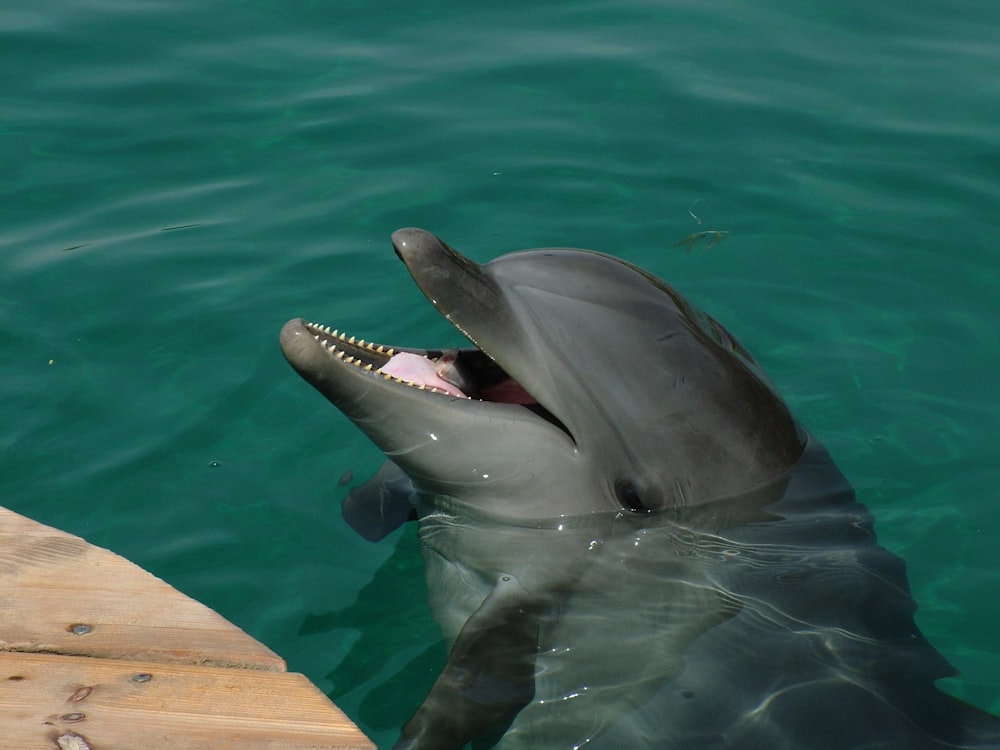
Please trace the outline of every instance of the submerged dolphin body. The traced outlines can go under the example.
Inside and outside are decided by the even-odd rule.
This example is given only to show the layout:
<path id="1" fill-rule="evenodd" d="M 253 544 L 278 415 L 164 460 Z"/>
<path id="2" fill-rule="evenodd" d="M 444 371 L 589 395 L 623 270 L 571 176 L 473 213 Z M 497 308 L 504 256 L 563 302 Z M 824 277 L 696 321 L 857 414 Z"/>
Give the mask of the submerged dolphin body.
<path id="1" fill-rule="evenodd" d="M 403 729 L 397 748 L 563 748 L 970 748 L 1000 748 L 1000 720 L 939 691 L 933 682 L 954 672 L 917 629 L 903 563 L 876 543 L 871 518 L 821 446 L 800 428 L 748 353 L 721 326 L 656 278 L 618 259 L 584 250 L 548 249 L 517 252 L 478 266 L 426 231 L 405 228 L 393 234 L 393 247 L 431 303 L 475 345 L 461 350 L 391 349 L 358 341 L 300 319 L 288 321 L 281 334 L 282 351 L 293 367 L 367 434 L 392 460 L 377 477 L 345 500 L 344 517 L 369 539 L 378 539 L 413 516 L 418 519 L 433 612 L 453 642 L 448 662 L 424 703 Z"/>

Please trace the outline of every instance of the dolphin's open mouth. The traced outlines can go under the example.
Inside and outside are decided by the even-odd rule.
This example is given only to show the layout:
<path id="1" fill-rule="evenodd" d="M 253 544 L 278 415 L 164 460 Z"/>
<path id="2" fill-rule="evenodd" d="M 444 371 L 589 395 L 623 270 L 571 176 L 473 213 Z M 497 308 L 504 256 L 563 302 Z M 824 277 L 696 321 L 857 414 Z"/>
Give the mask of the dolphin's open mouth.
<path id="1" fill-rule="evenodd" d="M 447 349 L 422 349 L 410 347 L 395 347 L 359 339 L 322 325 L 302 320 L 298 323 L 322 348 L 336 365 L 355 368 L 368 376 L 441 396 L 523 406 L 568 433 L 567 428 L 516 381 L 508 375 L 494 359 L 478 348 Z"/>
<path id="2" fill-rule="evenodd" d="M 384 449 L 388 444 L 396 451 L 407 426 L 440 423 L 438 430 L 459 424 L 454 418 L 497 424 L 520 418 L 538 418 L 562 432 L 574 446 L 577 442 L 564 421 L 573 415 L 560 413 L 560 403 L 547 379 L 535 383 L 534 368 L 545 372 L 547 351 L 506 312 L 504 293 L 482 268 L 423 230 L 405 229 L 393 234 L 393 248 L 432 305 L 471 342 L 465 348 L 431 349 L 392 346 L 358 339 L 320 324 L 296 318 L 287 323 L 281 333 L 281 348 L 287 360 L 303 377 L 360 426 Z M 404 420 L 398 423 L 404 432 L 394 432 L 391 424 L 399 414 Z"/>
<path id="3" fill-rule="evenodd" d="M 566 426 L 516 381 L 508 375 L 496 361 L 483 351 L 475 347 L 456 349 L 426 349 L 392 346 L 366 341 L 316 323 L 300 320 L 298 324 L 321 346 L 334 366 L 353 367 L 358 372 L 373 378 L 426 392 L 431 397 L 446 397 L 522 406 L 572 437 Z"/>

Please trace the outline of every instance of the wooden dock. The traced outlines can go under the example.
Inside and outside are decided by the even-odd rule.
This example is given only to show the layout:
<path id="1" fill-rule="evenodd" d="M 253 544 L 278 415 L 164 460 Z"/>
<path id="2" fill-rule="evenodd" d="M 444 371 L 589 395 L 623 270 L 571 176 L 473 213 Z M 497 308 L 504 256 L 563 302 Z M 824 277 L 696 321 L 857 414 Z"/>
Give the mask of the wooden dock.
<path id="1" fill-rule="evenodd" d="M 374 745 L 328 698 L 302 675 L 287 672 L 283 659 L 220 616 L 122 557 L 0 507 L 0 748 L 15 750 L 189 750 L 374 750 Z"/>

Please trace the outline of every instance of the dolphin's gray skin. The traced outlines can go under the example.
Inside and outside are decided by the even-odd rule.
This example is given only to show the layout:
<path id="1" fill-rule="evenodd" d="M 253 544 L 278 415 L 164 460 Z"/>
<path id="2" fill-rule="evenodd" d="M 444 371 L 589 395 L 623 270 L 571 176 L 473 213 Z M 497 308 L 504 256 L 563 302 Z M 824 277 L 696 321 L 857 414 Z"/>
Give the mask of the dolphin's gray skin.
<path id="1" fill-rule="evenodd" d="M 352 492 L 343 506 L 346 520 L 369 539 L 378 539 L 411 517 L 418 518 L 433 611 L 453 643 L 448 662 L 422 706 L 403 729 L 397 748 L 556 748 L 785 749 L 1000 748 L 1000 720 L 939 691 L 933 682 L 954 672 L 917 630 L 903 562 L 877 545 L 870 517 L 821 446 L 799 427 L 747 352 L 722 327 L 656 278 L 618 259 L 584 250 L 548 249 L 517 252 L 478 266 L 426 231 L 404 228 L 393 235 L 394 248 L 433 305 L 475 345 L 458 351 L 402 349 L 365 344 L 299 319 L 288 322 L 280 335 L 283 352 L 294 368 L 361 428 L 392 460 L 374 481 Z"/>

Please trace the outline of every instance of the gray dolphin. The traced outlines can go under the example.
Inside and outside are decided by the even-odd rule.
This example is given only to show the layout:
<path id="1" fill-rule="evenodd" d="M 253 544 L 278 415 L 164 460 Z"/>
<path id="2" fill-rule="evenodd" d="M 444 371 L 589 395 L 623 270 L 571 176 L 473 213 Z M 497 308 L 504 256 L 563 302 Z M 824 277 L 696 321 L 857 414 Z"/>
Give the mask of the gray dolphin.
<path id="1" fill-rule="evenodd" d="M 935 680 L 955 672 L 918 632 L 903 563 L 877 544 L 870 517 L 820 444 L 798 425 L 750 355 L 725 329 L 651 274 L 610 256 L 583 250 L 545 249 L 516 252 L 479 266 L 424 230 L 404 229 L 393 234 L 394 249 L 432 304 L 475 346 L 457 350 L 402 348 L 367 343 L 298 318 L 287 323 L 281 333 L 281 348 L 291 365 L 374 441 L 391 460 L 373 480 L 351 492 L 343 506 L 345 519 L 367 538 L 377 540 L 409 519 L 418 519 L 433 612 L 453 644 L 447 664 L 424 702 L 404 728 L 396 748 L 605 748 L 1000 748 L 1000 720 L 936 689 Z"/>

